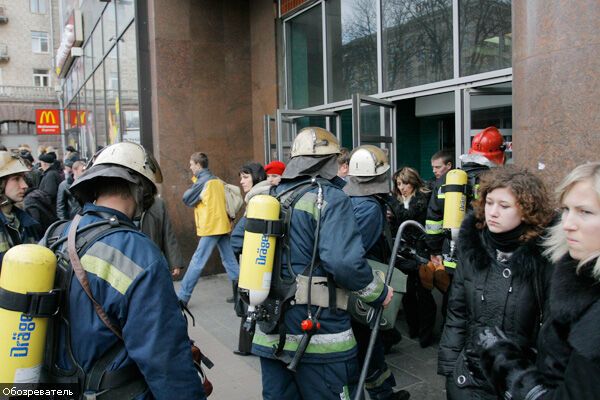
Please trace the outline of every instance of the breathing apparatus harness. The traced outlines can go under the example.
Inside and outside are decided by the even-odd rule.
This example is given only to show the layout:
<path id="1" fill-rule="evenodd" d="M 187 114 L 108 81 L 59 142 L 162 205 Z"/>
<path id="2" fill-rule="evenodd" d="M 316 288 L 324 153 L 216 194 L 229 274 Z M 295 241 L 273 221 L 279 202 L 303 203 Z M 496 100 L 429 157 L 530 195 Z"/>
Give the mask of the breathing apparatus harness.
<path id="1" fill-rule="evenodd" d="M 315 267 L 319 265 L 318 258 L 318 244 L 322 210 L 324 201 L 323 196 L 323 186 L 334 186 L 326 179 L 313 177 L 310 181 L 303 181 L 291 186 L 279 194 L 275 194 L 275 187 L 271 188 L 271 193 L 281 204 L 279 221 L 248 220 L 245 227 L 247 231 L 272 235 L 280 238 L 276 248 L 270 292 L 266 300 L 256 307 L 255 311 L 249 313 L 244 326 L 247 330 L 251 330 L 256 321 L 264 333 L 269 334 L 277 332 L 280 340 L 273 350 L 273 355 L 288 365 L 288 369 L 295 371 L 297 366 L 306 350 L 313 335 L 320 329 L 321 325 L 318 319 L 324 306 L 319 305 L 316 312 L 312 312 L 312 297 L 313 275 Z M 294 206 L 305 194 L 314 189 L 315 185 L 317 187 L 314 241 L 310 263 L 304 270 L 302 274 L 295 274 L 291 265 L 290 227 Z M 295 299 L 299 278 L 306 277 L 307 282 L 307 318 L 301 322 L 301 328 L 304 333 L 293 358 L 287 355 L 283 351 L 286 339 L 286 328 L 282 318 L 288 307 L 299 304 Z M 327 286 L 329 294 L 328 307 L 332 310 L 336 309 L 337 292 L 332 276 L 327 273 Z M 285 268 L 289 274 L 290 278 L 282 276 Z M 286 256 L 285 265 L 283 259 L 284 251 Z"/>

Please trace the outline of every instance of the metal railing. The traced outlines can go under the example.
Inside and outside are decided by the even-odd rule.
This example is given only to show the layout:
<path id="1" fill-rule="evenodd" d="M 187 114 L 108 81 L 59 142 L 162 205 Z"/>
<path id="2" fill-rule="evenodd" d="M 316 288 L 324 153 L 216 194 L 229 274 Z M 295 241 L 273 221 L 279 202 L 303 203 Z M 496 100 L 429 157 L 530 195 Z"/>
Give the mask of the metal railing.
<path id="1" fill-rule="evenodd" d="M 0 85 L 0 100 L 47 100 L 54 101 L 58 99 L 54 88 L 50 87 L 21 86 L 6 86 Z"/>

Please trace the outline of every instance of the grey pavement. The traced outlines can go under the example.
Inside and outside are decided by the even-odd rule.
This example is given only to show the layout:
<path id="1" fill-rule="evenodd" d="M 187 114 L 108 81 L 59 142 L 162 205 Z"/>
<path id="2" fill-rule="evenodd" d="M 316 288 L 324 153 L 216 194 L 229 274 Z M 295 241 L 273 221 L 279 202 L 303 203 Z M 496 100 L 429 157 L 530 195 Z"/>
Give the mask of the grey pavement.
<path id="1" fill-rule="evenodd" d="M 225 273 L 211 276 L 201 277 L 188 305 L 196 320 L 196 326 L 189 326 L 189 336 L 198 343 L 202 350 L 216 365 L 206 372 L 214 386 L 214 391 L 210 398 L 214 400 L 243 399 L 252 400 L 261 399 L 261 377 L 259 359 L 254 356 L 237 356 L 231 351 L 237 347 L 240 320 L 235 314 L 231 304 L 225 303 L 225 298 L 231 295 L 231 284 Z M 437 344 L 424 349 L 420 347 L 418 341 L 408 338 L 406 324 L 402 321 L 403 338 L 386 358 L 396 378 L 397 388 L 408 390 L 411 394 L 411 400 L 445 400 L 444 379 L 436 374 L 437 364 Z M 436 301 L 440 302 L 440 296 L 436 293 Z M 437 331 L 439 331 L 440 322 L 438 317 Z M 176 291 L 179 285 L 176 281 Z"/>

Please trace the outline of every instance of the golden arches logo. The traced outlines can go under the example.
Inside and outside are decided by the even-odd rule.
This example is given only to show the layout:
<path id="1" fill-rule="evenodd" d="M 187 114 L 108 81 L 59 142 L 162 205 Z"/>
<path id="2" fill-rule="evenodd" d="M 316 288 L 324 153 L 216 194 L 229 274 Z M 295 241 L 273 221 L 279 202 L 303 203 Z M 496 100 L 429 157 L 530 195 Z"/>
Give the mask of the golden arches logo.
<path id="1" fill-rule="evenodd" d="M 41 124 L 52 124 L 52 125 L 56 124 L 56 118 L 53 112 L 51 111 L 42 111 L 40 115 L 39 122 Z"/>

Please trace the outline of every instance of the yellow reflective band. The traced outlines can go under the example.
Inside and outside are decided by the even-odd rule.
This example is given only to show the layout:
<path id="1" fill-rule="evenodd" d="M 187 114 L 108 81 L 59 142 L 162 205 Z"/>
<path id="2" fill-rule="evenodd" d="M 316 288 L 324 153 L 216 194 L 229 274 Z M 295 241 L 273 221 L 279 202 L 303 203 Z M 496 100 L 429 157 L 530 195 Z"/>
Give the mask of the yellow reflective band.
<path id="1" fill-rule="evenodd" d="M 352 292 L 357 296 L 363 301 L 368 303 L 374 301 L 380 297 L 384 289 L 385 283 L 380 275 L 381 271 L 376 271 L 373 275 L 373 279 L 367 286 L 362 289 Z"/>
<path id="2" fill-rule="evenodd" d="M 426 220 L 426 222 L 425 229 L 427 234 L 434 234 L 432 235 L 438 234 L 442 234 L 443 232 L 443 221 Z"/>
<path id="3" fill-rule="evenodd" d="M 457 265 L 456 262 L 446 261 L 444 259 L 443 264 L 446 267 L 455 269 Z"/>
<path id="4" fill-rule="evenodd" d="M 132 279 L 118 269 L 118 268 L 106 261 L 94 256 L 86 254 L 81 259 L 81 263 L 85 270 L 94 274 L 108 283 L 116 290 L 120 293 L 124 295 L 131 283 L 132 283 Z"/>
<path id="5" fill-rule="evenodd" d="M 386 370 L 376 379 L 372 381 L 366 381 L 365 384 L 365 388 L 370 389 L 372 389 L 380 387 L 385 381 L 387 379 L 391 376 L 391 370 L 386 367 Z"/>
<path id="6" fill-rule="evenodd" d="M 317 209 L 316 205 L 317 195 L 316 193 L 305 193 L 296 203 L 294 206 L 294 209 L 306 212 L 310 214 L 316 219 L 317 213 Z M 323 199 L 323 205 L 321 211 L 325 209 L 327 202 Z"/>
<path id="7" fill-rule="evenodd" d="M 351 329 L 343 332 L 332 334 L 314 334 L 306 350 L 306 353 L 313 354 L 325 354 L 349 351 L 353 349 L 356 345 L 356 341 Z M 270 349 L 277 346 L 279 342 L 279 335 L 268 335 L 257 329 L 254 336 L 253 343 L 260 346 L 266 347 Z M 284 350 L 294 352 L 298 350 L 298 346 L 301 340 L 303 335 L 299 335 L 287 334 L 285 343 Z"/>
<path id="8" fill-rule="evenodd" d="M 0 252 L 4 252 L 8 251 L 10 247 L 9 248 L 9 243 L 7 241 L 0 239 Z"/>
<path id="9" fill-rule="evenodd" d="M 437 196 L 438 199 L 445 199 L 445 193 L 439 193 Z"/>

